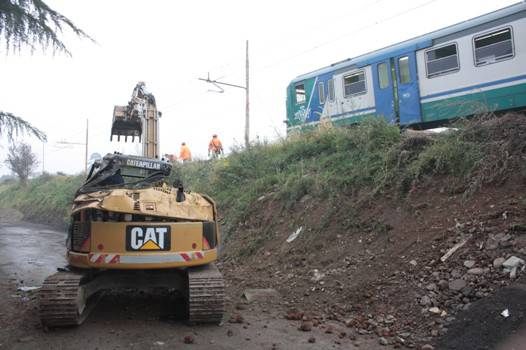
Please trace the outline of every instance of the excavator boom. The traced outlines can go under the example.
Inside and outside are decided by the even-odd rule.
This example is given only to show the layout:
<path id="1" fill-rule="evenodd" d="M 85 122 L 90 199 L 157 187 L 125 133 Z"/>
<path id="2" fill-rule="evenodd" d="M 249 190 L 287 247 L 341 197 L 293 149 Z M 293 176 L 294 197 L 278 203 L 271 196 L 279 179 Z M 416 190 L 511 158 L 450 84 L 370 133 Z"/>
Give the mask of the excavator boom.
<path id="1" fill-rule="evenodd" d="M 124 137 L 126 143 L 130 136 L 134 143 L 136 136 L 143 145 L 142 157 L 159 158 L 159 140 L 158 119 L 162 113 L 157 111 L 156 103 L 153 94 L 147 92 L 145 86 L 144 82 L 139 82 L 133 90 L 132 97 L 127 106 L 115 106 L 114 109 L 110 140 L 113 141 L 113 136 L 117 136 L 117 140 L 120 141 L 121 137 Z"/>

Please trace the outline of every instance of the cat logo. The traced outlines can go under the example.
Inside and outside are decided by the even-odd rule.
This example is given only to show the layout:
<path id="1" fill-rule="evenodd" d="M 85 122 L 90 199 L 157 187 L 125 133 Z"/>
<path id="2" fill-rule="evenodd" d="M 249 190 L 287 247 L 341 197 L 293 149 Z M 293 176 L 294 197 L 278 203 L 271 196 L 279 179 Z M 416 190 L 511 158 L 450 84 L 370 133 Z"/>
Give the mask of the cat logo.
<path id="1" fill-rule="evenodd" d="M 170 226 L 126 226 L 126 250 L 131 251 L 163 251 L 170 250 Z"/>

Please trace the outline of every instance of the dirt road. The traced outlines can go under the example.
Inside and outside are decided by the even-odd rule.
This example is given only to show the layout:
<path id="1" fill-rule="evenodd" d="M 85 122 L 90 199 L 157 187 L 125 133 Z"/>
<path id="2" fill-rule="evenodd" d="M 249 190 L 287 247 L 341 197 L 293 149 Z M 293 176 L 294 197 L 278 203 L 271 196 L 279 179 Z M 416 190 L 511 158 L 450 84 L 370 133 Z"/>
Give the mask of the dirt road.
<path id="1" fill-rule="evenodd" d="M 27 292 L 17 291 L 18 287 L 39 287 L 46 276 L 65 263 L 63 256 L 65 233 L 46 226 L 18 222 L 0 224 L 0 349 L 164 349 L 171 348 L 212 349 L 350 349 L 359 348 L 376 349 L 389 347 L 379 345 L 376 337 L 361 335 L 353 339 L 335 328 L 328 332 L 322 327 L 315 327 L 309 332 L 298 331 L 299 321 L 288 321 L 283 318 L 286 307 L 280 298 L 269 301 L 248 304 L 237 295 L 228 295 L 227 310 L 224 326 L 187 326 L 180 318 L 178 301 L 163 297 L 162 292 L 154 294 L 143 294 L 136 292 L 113 292 L 106 294 L 86 322 L 80 327 L 45 332 L 39 323 L 36 290 Z M 230 323 L 228 319 L 237 314 L 241 315 L 242 323 Z M 192 336 L 196 342 L 192 344 L 184 344 L 184 336 Z"/>

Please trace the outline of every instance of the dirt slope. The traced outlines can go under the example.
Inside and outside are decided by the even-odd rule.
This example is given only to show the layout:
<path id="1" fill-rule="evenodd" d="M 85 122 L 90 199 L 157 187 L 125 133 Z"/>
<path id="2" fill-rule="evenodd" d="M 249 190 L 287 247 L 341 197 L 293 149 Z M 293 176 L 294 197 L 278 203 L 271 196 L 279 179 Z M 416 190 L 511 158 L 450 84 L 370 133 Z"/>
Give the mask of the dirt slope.
<path id="1" fill-rule="evenodd" d="M 248 287 L 276 288 L 286 299 L 285 305 L 292 311 L 303 312 L 322 326 L 329 320 L 335 320 L 348 328 L 349 334 L 375 334 L 393 345 L 414 347 L 433 343 L 446 344 L 440 339 L 450 337 L 458 338 L 458 334 L 448 335 L 448 330 L 459 311 L 467 310 L 478 301 L 493 295 L 502 288 L 524 278 L 525 274 L 520 267 L 514 280 L 502 266 L 502 261 L 514 256 L 526 260 L 526 166 L 526 118 L 522 115 L 511 114 L 484 122 L 467 137 L 487 138 L 486 159 L 469 177 L 458 181 L 446 176 L 436 176 L 413 183 L 406 197 L 401 197 L 395 188 L 373 196 L 366 193 L 342 196 L 332 201 L 320 200 L 307 194 L 287 210 L 269 194 L 259 198 L 251 207 L 252 218 L 234 228 L 223 259 L 223 269 L 232 283 L 230 287 L 235 295 Z M 439 259 L 455 245 L 464 242 L 462 246 L 443 262 Z M 301 227 L 300 233 L 290 244 L 286 238 Z M 476 329 L 469 335 L 476 340 Z M 482 347 L 485 338 L 479 338 Z"/>

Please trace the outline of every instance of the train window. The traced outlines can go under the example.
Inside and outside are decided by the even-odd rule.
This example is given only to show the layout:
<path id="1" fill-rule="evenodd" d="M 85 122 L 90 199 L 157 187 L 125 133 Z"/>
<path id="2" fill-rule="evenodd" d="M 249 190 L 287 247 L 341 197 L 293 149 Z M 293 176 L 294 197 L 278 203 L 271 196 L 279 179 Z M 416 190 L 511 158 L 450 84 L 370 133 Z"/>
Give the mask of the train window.
<path id="1" fill-rule="evenodd" d="M 344 87 L 345 97 L 352 95 L 361 94 L 366 92 L 365 75 L 365 71 L 360 71 L 350 75 L 344 76 Z"/>
<path id="2" fill-rule="evenodd" d="M 384 89 L 388 87 L 389 85 L 389 75 L 388 68 L 386 63 L 380 63 L 382 64 L 378 64 L 377 68 L 378 72 L 379 85 L 380 89 Z"/>
<path id="3" fill-rule="evenodd" d="M 494 63 L 514 56 L 514 49 L 511 28 L 506 28 L 479 36 L 474 38 L 475 60 L 475 65 L 478 66 Z"/>
<path id="4" fill-rule="evenodd" d="M 335 80 L 331 79 L 329 80 L 328 81 L 328 98 L 330 101 L 334 101 L 335 97 L 334 85 L 334 81 Z"/>
<path id="5" fill-rule="evenodd" d="M 399 77 L 401 85 L 402 84 L 406 84 L 411 82 L 411 78 L 409 66 L 409 56 L 405 56 L 398 59 Z"/>
<path id="6" fill-rule="evenodd" d="M 454 43 L 449 45 L 434 49 L 426 52 L 426 59 L 427 77 L 429 78 L 448 73 L 454 72 L 459 70 L 458 52 L 456 43 Z"/>
<path id="7" fill-rule="evenodd" d="M 320 104 L 322 104 L 326 101 L 325 100 L 324 83 L 323 82 L 319 82 L 318 87 L 319 98 Z"/>
<path id="8" fill-rule="evenodd" d="M 301 104 L 305 102 L 306 98 L 305 85 L 303 84 L 299 84 L 295 86 L 295 92 L 296 104 Z"/>

